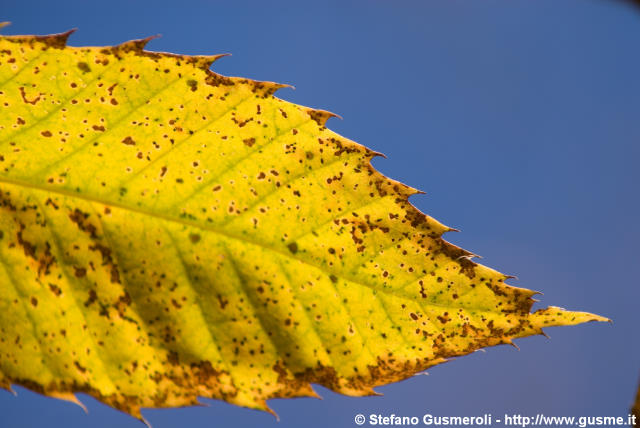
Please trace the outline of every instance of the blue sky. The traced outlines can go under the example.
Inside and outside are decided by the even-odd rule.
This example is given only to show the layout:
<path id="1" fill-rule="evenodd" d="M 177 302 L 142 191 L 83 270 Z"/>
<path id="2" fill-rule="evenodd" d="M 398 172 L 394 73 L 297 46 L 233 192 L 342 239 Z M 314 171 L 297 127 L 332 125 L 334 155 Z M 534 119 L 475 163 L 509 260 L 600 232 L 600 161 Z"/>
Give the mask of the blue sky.
<path id="1" fill-rule="evenodd" d="M 463 232 L 447 235 L 450 241 L 484 257 L 482 263 L 520 278 L 510 283 L 544 292 L 538 307 L 552 305 L 593 312 L 612 318 L 614 323 L 548 329 L 551 341 L 538 336 L 517 341 L 521 351 L 502 345 L 430 369 L 429 374 L 378 389 L 384 397 L 356 398 L 340 396 L 318 386 L 323 399 L 274 400 L 269 403 L 282 418 L 209 400 L 210 407 L 143 411 L 154 427 L 352 427 L 354 414 L 446 415 L 515 414 L 625 416 L 633 399 L 640 372 L 640 345 L 637 338 L 638 274 L 633 270 L 639 265 L 640 217 L 640 118 L 640 9 L 616 0 L 350 1 L 301 2 L 289 1 L 153 1 L 66 2 L 2 0 L 0 19 L 13 22 L 3 34 L 46 34 L 77 28 L 70 45 L 108 45 L 161 33 L 147 49 L 187 54 L 233 53 L 232 57 L 215 62 L 215 72 L 287 83 L 298 88 L 278 91 L 282 99 L 339 113 L 345 120 L 331 119 L 327 124 L 335 131 L 388 156 L 373 162 L 381 172 L 427 192 L 411 199 L 422 211 Z M 91 413 L 87 416 L 75 405 L 43 397 L 17 386 L 18 397 L 0 391 L 0 425 L 4 427 L 140 427 L 139 422 L 82 395 Z"/>

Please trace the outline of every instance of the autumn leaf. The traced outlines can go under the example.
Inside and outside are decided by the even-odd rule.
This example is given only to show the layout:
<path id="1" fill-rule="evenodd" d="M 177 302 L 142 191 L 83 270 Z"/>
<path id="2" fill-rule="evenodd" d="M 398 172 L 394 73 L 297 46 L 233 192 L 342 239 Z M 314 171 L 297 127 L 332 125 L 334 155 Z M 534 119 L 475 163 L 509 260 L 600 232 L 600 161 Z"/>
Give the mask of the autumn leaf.
<path id="1" fill-rule="evenodd" d="M 219 56 L 183 56 L 142 50 L 149 39 L 130 41 L 116 47 L 66 47 L 68 33 L 48 36 L 9 36 L 0 39 L 0 387 L 18 384 L 47 395 L 75 401 L 74 393 L 83 392 L 142 420 L 139 408 L 194 405 L 198 396 L 221 399 L 237 405 L 267 410 L 267 398 L 313 396 L 312 382 L 344 394 L 359 396 L 374 394 L 373 387 L 401 380 L 452 357 L 542 332 L 542 327 L 607 320 L 595 315 L 552 307 L 530 313 L 535 292 L 505 284 L 508 276 L 471 261 L 474 255 L 445 241 L 442 233 L 454 230 L 415 209 L 407 199 L 419 191 L 379 174 L 369 163 L 378 154 L 331 131 L 324 126 L 331 113 L 295 105 L 272 96 L 283 85 L 218 75 L 208 69 Z"/>

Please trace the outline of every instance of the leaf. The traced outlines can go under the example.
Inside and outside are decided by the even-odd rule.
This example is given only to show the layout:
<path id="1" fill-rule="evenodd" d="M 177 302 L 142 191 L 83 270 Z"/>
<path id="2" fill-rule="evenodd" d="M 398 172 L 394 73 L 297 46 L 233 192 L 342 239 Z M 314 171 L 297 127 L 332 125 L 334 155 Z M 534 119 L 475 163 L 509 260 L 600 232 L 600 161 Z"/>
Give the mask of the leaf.
<path id="1" fill-rule="evenodd" d="M 222 76 L 208 70 L 219 56 L 185 56 L 143 51 L 147 38 L 111 47 L 67 48 L 68 33 L 48 36 L 13 36 L 0 38 L 0 385 L 8 389 L 13 382 L 47 395 L 75 401 L 74 392 L 83 392 L 142 420 L 139 408 L 195 405 L 199 396 L 222 399 L 237 405 L 268 410 L 265 400 L 276 397 L 316 396 L 309 383 L 318 383 L 345 395 L 374 395 L 373 387 L 404 379 L 452 357 L 542 332 L 542 327 L 607 320 L 599 316 L 552 307 L 530 313 L 535 292 L 505 284 L 509 277 L 472 261 L 473 254 L 444 241 L 441 234 L 453 230 L 415 209 L 407 199 L 418 192 L 375 171 L 369 161 L 378 154 L 327 129 L 324 122 L 334 114 L 299 106 L 274 97 L 272 93 L 286 85 Z"/>

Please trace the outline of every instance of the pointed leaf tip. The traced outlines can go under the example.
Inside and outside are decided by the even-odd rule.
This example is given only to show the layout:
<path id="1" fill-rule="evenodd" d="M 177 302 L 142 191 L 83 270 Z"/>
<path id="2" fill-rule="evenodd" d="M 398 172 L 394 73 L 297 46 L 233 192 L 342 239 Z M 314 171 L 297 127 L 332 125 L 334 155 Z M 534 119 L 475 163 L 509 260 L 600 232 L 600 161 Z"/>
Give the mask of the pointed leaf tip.
<path id="1" fill-rule="evenodd" d="M 611 323 L 611 319 L 590 313 L 569 311 L 563 308 L 551 306 L 544 309 L 540 309 L 531 314 L 531 319 L 535 326 L 542 327 L 562 326 L 575 325 L 590 322 L 607 322 Z"/>

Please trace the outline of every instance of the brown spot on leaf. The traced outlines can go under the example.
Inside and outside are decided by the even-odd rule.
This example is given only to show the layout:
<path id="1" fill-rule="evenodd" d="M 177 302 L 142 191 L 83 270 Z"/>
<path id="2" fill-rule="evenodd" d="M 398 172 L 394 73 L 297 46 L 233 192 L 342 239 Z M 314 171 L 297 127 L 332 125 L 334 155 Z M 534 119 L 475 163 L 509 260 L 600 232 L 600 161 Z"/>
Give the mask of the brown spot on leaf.
<path id="1" fill-rule="evenodd" d="M 83 73 L 87 73 L 91 71 L 91 69 L 89 65 L 85 62 L 79 62 L 78 61 L 77 66 Z"/>
<path id="2" fill-rule="evenodd" d="M 220 305 L 221 309 L 224 309 L 228 303 L 228 300 L 227 300 L 222 296 L 219 294 L 217 296 L 218 301 Z"/>
<path id="3" fill-rule="evenodd" d="M 87 307 L 88 307 L 97 300 L 97 294 L 95 290 L 91 289 L 90 291 L 89 289 L 89 294 L 88 299 L 84 302 L 84 306 Z"/>
<path id="4" fill-rule="evenodd" d="M 20 231 L 17 232 L 17 236 L 18 244 L 23 248 L 25 256 L 27 256 L 35 260 L 36 258 L 36 247 L 31 243 L 23 239 L 22 233 L 25 228 L 24 224 L 20 224 Z"/>
<path id="5" fill-rule="evenodd" d="M 80 230 L 89 234 L 91 238 L 97 238 L 96 232 L 97 230 L 95 226 L 88 221 L 89 214 L 83 212 L 76 208 L 74 211 L 69 214 L 70 220 L 77 225 Z"/>
<path id="6" fill-rule="evenodd" d="M 197 363 L 191 363 L 190 366 L 197 380 L 200 385 L 208 385 L 211 380 L 217 380 L 223 372 L 215 370 L 209 361 L 201 361 Z"/>
<path id="7" fill-rule="evenodd" d="M 27 99 L 24 87 L 20 87 L 19 89 L 23 102 L 34 105 L 40 100 L 42 94 L 39 93 L 34 99 L 30 100 Z"/>
<path id="8" fill-rule="evenodd" d="M 50 283 L 48 284 L 49 288 L 54 295 L 59 296 L 61 295 L 62 291 L 56 284 Z"/>
<path id="9" fill-rule="evenodd" d="M 88 247 L 92 251 L 99 251 L 102 257 L 103 262 L 102 265 L 110 267 L 110 281 L 113 283 L 121 283 L 120 279 L 120 275 L 117 267 L 113 260 L 111 253 L 111 249 L 102 245 L 103 244 L 96 243 L 95 245 Z"/>

